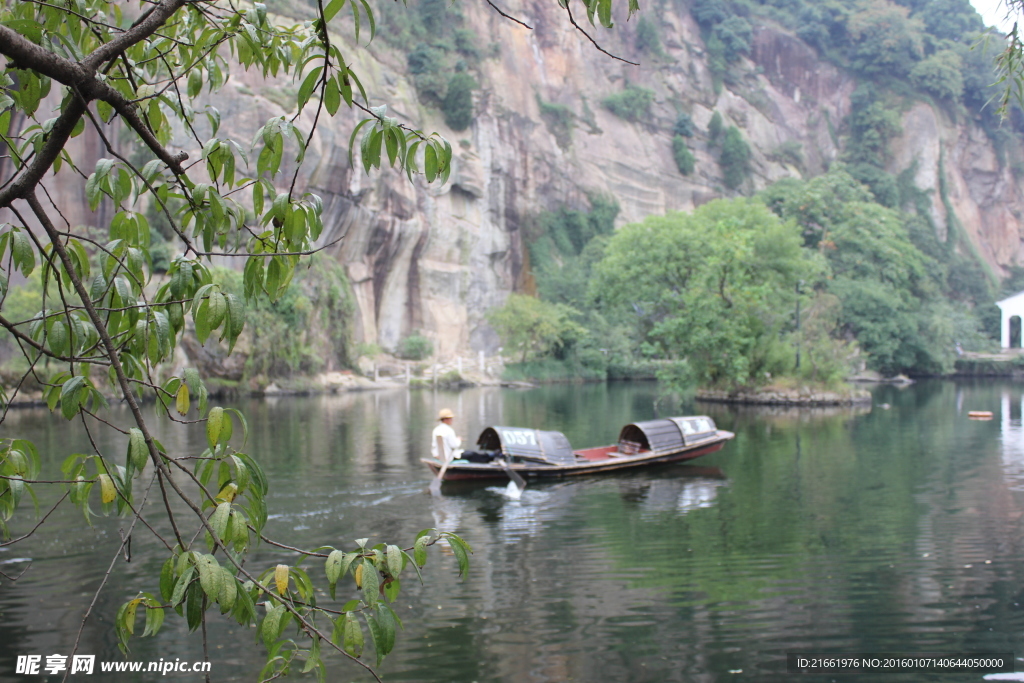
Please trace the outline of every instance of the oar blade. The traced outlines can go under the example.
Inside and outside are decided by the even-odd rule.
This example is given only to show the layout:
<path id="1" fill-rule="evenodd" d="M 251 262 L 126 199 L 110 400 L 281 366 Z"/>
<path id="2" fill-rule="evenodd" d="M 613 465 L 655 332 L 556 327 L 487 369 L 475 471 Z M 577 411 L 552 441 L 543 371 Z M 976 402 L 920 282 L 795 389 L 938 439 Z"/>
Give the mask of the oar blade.
<path id="1" fill-rule="evenodd" d="M 428 489 L 431 495 L 438 496 L 441 492 L 441 485 L 449 463 L 445 462 L 442 466 L 438 474 L 428 487 Z"/>
<path id="2" fill-rule="evenodd" d="M 512 468 L 508 460 L 505 460 L 503 464 L 505 470 L 510 480 L 507 488 L 506 493 L 515 499 L 519 498 L 526 487 L 526 482 L 523 477 Z"/>

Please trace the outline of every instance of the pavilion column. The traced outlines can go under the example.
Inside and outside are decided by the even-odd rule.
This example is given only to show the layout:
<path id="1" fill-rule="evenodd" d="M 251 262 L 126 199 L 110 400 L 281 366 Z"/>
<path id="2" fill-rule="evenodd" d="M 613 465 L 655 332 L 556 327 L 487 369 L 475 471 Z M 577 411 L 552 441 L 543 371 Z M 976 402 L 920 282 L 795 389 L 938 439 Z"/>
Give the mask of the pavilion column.
<path id="1" fill-rule="evenodd" d="M 1001 310 L 1001 348 L 1010 348 L 1010 317 L 1005 310 Z"/>

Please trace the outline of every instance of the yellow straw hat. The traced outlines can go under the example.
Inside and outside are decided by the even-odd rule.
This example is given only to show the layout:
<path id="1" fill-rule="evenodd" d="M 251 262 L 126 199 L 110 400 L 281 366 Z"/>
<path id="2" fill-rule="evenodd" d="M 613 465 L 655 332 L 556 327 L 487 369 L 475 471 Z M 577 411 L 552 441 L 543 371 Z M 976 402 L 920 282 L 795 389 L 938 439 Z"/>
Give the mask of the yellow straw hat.
<path id="1" fill-rule="evenodd" d="M 440 410 L 438 415 L 438 419 L 441 420 L 453 418 L 455 417 L 454 413 L 449 409 L 445 408 Z"/>

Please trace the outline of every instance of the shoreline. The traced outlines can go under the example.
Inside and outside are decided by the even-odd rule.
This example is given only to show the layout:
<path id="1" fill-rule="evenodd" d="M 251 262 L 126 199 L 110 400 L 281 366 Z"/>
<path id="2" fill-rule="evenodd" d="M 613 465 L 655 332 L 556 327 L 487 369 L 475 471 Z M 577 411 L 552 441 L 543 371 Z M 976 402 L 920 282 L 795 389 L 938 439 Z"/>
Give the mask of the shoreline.
<path id="1" fill-rule="evenodd" d="M 848 392 L 814 390 L 808 387 L 797 389 L 786 389 L 770 388 L 755 391 L 743 390 L 734 391 L 699 389 L 695 392 L 695 397 L 698 401 L 729 404 L 800 407 L 826 407 L 871 405 L 873 398 L 867 390 L 851 387 Z"/>
<path id="2" fill-rule="evenodd" d="M 335 395 L 342 393 L 403 389 L 433 389 L 456 390 L 478 387 L 497 387 L 519 389 L 529 389 L 548 384 L 615 382 L 628 380 L 610 380 L 540 381 L 503 380 L 488 376 L 479 376 L 469 373 L 456 381 L 440 380 L 436 383 L 420 379 L 409 382 L 399 377 L 380 377 L 375 380 L 355 373 L 332 372 L 310 377 L 296 377 L 274 381 L 262 387 L 246 387 L 220 382 L 214 378 L 206 381 L 210 398 L 269 398 L 291 396 Z M 796 389 L 769 387 L 758 390 L 733 390 L 697 389 L 694 393 L 695 400 L 703 402 L 739 405 L 792 407 L 833 407 L 870 405 L 872 401 L 871 393 L 852 384 L 846 391 L 819 390 L 806 386 Z M 10 409 L 21 408 L 47 407 L 40 391 L 20 393 L 9 405 Z M 105 396 L 111 403 L 120 402 L 122 397 L 111 394 Z M 148 395 L 142 401 L 148 404 L 156 399 Z M 652 381 L 644 379 L 628 381 Z"/>

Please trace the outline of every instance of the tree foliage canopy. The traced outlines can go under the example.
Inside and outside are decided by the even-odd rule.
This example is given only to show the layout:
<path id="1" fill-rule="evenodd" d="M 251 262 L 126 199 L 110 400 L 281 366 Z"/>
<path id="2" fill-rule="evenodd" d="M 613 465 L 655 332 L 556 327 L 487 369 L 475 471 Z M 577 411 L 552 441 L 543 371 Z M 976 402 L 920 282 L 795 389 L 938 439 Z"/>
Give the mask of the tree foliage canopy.
<path id="1" fill-rule="evenodd" d="M 563 304 L 552 304 L 530 296 L 519 294 L 510 294 L 504 305 L 488 313 L 488 321 L 498 332 L 508 352 L 519 354 L 521 363 L 532 357 L 543 357 L 568 344 L 584 334 L 585 330 L 572 319 L 578 312 Z"/>
<path id="2" fill-rule="evenodd" d="M 690 214 L 676 213 L 649 217 L 641 223 L 625 226 L 610 239 L 593 284 L 594 296 L 607 306 L 632 308 L 650 355 L 687 360 L 698 381 L 707 384 L 743 384 L 755 381 L 766 369 L 762 352 L 774 346 L 774 339 L 791 318 L 795 283 L 812 271 L 802 252 L 799 233 L 795 223 L 782 221 L 756 200 L 717 200 L 701 207 Z"/>

